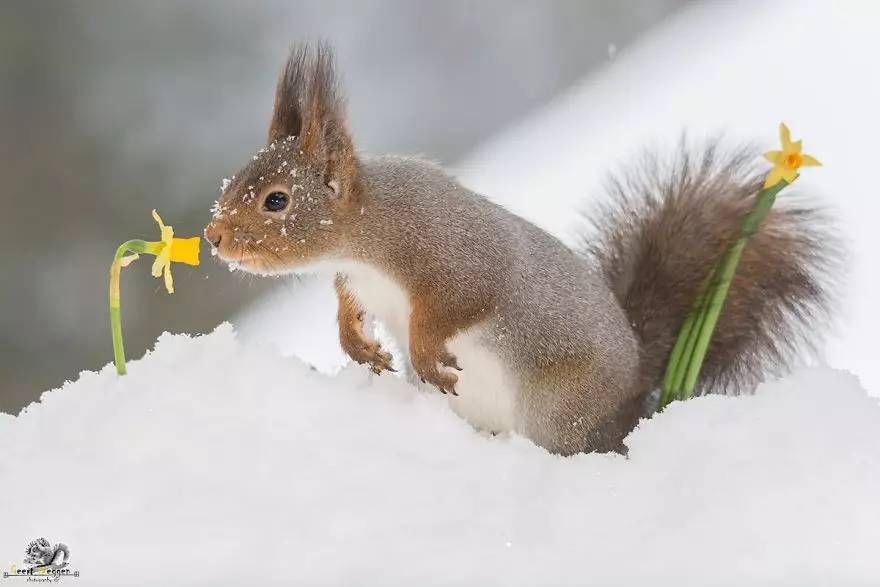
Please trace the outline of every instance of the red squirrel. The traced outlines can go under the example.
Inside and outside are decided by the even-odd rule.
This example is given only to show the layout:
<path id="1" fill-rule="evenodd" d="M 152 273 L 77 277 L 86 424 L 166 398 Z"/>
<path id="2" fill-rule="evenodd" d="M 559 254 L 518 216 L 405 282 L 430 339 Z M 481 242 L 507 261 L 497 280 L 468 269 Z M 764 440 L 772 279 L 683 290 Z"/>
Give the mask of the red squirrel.
<path id="1" fill-rule="evenodd" d="M 569 455 L 586 451 L 624 451 L 623 438 L 656 407 L 656 393 L 677 332 L 711 267 L 734 237 L 762 182 L 749 148 L 725 155 L 714 145 L 695 156 L 684 150 L 670 168 L 651 163 L 612 185 L 612 197 L 588 218 L 594 229 L 575 250 L 538 227 L 462 185 L 438 165 L 418 157 L 364 155 L 355 150 L 328 47 L 303 45 L 294 48 L 280 77 L 266 145 L 225 185 L 204 234 L 221 259 L 257 274 L 326 273 L 335 276 L 340 344 L 349 357 L 378 373 L 391 369 L 392 357 L 364 331 L 365 315 L 377 318 L 400 344 L 418 378 L 449 394 L 452 408 L 478 428 L 493 432 L 515 431 L 554 453 Z M 698 383 L 701 391 L 751 387 L 771 368 L 784 367 L 793 353 L 809 341 L 808 330 L 828 312 L 830 296 L 826 278 L 834 266 L 834 247 L 821 210 L 788 203 L 773 210 L 744 253 Z"/>

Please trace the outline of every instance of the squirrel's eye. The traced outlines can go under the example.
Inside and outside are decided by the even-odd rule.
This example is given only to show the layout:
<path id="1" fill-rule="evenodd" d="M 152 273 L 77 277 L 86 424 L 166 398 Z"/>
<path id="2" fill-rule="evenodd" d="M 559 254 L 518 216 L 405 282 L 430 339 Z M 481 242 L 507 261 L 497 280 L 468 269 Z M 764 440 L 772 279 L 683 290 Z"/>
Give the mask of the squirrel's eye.
<path id="1" fill-rule="evenodd" d="M 268 211 L 275 212 L 281 211 L 287 206 L 289 199 L 288 195 L 282 192 L 271 192 L 266 198 L 263 204 L 263 208 Z"/>

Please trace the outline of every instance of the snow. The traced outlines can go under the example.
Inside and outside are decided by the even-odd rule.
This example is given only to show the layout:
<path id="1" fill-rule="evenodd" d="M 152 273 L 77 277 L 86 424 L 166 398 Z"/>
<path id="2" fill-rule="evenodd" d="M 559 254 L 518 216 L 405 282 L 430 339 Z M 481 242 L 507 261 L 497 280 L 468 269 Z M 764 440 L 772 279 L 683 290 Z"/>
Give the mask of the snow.
<path id="1" fill-rule="evenodd" d="M 0 416 L 0 482 L 2 486 L 0 556 L 18 563 L 28 542 L 39 536 L 67 544 L 81 585 L 251 585 L 272 579 L 294 584 L 425 584 L 780 585 L 863 585 L 880 577 L 876 545 L 880 539 L 880 408 L 851 375 L 825 368 L 806 369 L 744 398 L 707 397 L 673 405 L 665 414 L 644 423 L 628 438 L 629 456 L 593 454 L 559 458 L 516 436 L 482 436 L 453 414 L 439 394 L 419 392 L 397 377 L 373 375 L 353 364 L 331 377 L 267 348 L 238 341 L 229 324 L 203 337 L 163 335 L 147 357 L 129 363 L 129 375 L 118 378 L 111 366 L 47 393 L 17 417 Z"/>
<path id="2" fill-rule="evenodd" d="M 816 365 L 762 386 L 754 397 L 704 397 L 671 406 L 665 413 L 641 424 L 628 438 L 629 455 L 582 455 L 565 459 L 548 454 L 521 437 L 481 435 L 452 413 L 443 397 L 418 391 L 396 376 L 378 376 L 345 361 L 336 337 L 334 293 L 329 281 L 290 281 L 236 320 L 240 340 L 228 324 L 203 337 L 163 335 L 148 356 L 129 363 L 129 375 L 119 378 L 110 365 L 44 395 L 17 417 L 0 414 L 0 565 L 21 564 L 26 544 L 39 536 L 68 544 L 81 585 L 249 585 L 275 580 L 298 584 L 720 585 L 851 585 L 876 583 L 880 574 L 880 475 L 880 408 L 874 394 L 880 393 L 875 343 L 880 319 L 873 297 L 879 285 L 870 255 L 880 246 L 873 184 L 864 175 L 879 127 L 880 80 L 873 76 L 878 5 L 866 2 L 807 3 L 790 0 L 771 3 L 696 3 L 634 46 L 614 54 L 607 68 L 457 165 L 464 182 L 561 237 L 571 239 L 573 211 L 598 192 L 605 173 L 624 163 L 644 145 L 673 145 L 684 126 L 693 138 L 725 130 L 732 139 L 756 139 L 773 147 L 777 122 L 784 119 L 826 167 L 808 170 L 797 183 L 834 204 L 853 252 L 851 281 L 841 302 L 842 326 L 826 350 L 828 363 L 859 375 Z"/>

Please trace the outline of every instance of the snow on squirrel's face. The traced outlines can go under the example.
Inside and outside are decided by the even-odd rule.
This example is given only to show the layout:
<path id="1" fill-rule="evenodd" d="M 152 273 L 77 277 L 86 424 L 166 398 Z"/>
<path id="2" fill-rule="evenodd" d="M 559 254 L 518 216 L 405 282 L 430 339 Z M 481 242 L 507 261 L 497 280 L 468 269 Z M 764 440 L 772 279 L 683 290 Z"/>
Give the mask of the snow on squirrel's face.
<path id="1" fill-rule="evenodd" d="M 296 137 L 290 136 L 283 140 L 273 142 L 253 156 L 251 161 L 230 179 L 223 179 L 221 186 L 221 195 L 212 208 L 213 219 L 205 229 L 205 236 L 213 247 L 212 253 L 230 265 L 230 270 L 238 268 L 261 275 L 282 275 L 319 260 L 333 252 L 339 239 L 336 230 L 342 205 L 335 184 L 325 185 L 322 170 L 308 159 L 300 148 Z"/>

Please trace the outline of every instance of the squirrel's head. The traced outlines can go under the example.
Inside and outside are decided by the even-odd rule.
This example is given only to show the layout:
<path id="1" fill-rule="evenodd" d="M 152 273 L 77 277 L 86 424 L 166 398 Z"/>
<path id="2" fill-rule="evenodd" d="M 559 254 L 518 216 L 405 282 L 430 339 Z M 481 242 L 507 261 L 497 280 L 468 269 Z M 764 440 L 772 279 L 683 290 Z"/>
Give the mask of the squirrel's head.
<path id="1" fill-rule="evenodd" d="M 305 44 L 293 49 L 278 82 L 267 144 L 240 170 L 229 180 L 223 180 L 220 198 L 212 208 L 213 218 L 205 230 L 205 236 L 221 259 L 251 272 L 263 274 L 284 274 L 332 255 L 344 244 L 345 219 L 360 206 L 361 197 L 357 161 L 350 136 L 346 128 L 344 104 L 336 85 L 331 52 L 324 44 L 313 49 Z"/>

